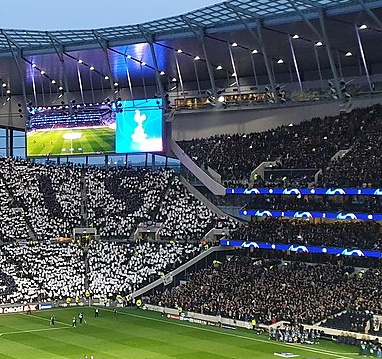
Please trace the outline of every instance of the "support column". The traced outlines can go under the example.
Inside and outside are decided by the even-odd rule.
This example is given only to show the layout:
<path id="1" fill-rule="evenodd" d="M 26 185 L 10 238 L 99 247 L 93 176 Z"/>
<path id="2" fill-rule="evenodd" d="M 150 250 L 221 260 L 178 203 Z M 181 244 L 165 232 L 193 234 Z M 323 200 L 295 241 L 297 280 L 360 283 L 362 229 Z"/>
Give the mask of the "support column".
<path id="1" fill-rule="evenodd" d="M 161 97 L 164 97 L 164 91 L 159 68 L 154 45 L 154 36 L 146 31 L 141 25 L 138 25 L 138 27 L 144 37 L 149 45 L 151 53 L 155 71 L 155 77 L 157 85 L 157 88 Z"/>
<path id="2" fill-rule="evenodd" d="M 67 77 L 66 65 L 64 59 L 64 46 L 49 32 L 47 32 L 47 36 L 49 37 L 57 55 L 59 59 L 61 66 L 64 84 L 64 93 L 63 95 L 64 99 L 63 99 L 68 105 L 70 101 L 70 94 L 69 83 Z"/>
<path id="3" fill-rule="evenodd" d="M 323 35 L 323 37 L 329 60 L 333 76 L 335 88 L 336 88 L 338 95 L 339 99 L 343 99 L 343 95 L 341 91 L 341 89 L 339 77 L 337 69 L 333 55 L 329 39 L 326 31 L 324 14 L 322 10 L 320 10 L 319 19 Z"/>
<path id="4" fill-rule="evenodd" d="M 108 54 L 108 45 L 107 41 L 101 38 L 95 30 L 92 31 L 98 42 L 104 54 L 105 59 L 107 66 L 107 74 L 109 79 L 110 87 L 111 91 L 112 89 L 112 95 L 115 102 L 116 98 L 114 90 L 114 82 L 113 80 L 111 68 L 110 61 Z"/>
<path id="5" fill-rule="evenodd" d="M 199 24 L 195 23 L 190 19 L 185 16 L 181 16 L 182 20 L 187 24 L 198 40 L 202 48 L 204 58 L 206 62 L 207 70 L 209 77 L 213 96 L 217 99 L 218 98 L 217 89 L 214 76 L 213 68 L 209 60 L 209 58 L 206 47 L 205 40 L 205 36 L 203 28 Z"/>

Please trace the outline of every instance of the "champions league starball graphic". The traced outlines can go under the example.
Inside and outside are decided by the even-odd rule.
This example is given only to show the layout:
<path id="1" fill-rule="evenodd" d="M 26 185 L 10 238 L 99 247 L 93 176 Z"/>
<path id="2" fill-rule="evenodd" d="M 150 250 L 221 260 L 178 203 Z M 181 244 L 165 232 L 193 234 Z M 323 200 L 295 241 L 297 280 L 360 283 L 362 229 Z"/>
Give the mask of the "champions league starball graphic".
<path id="1" fill-rule="evenodd" d="M 152 152 L 158 152 L 163 151 L 163 123 L 162 99 L 147 99 L 149 100 L 121 101 L 122 107 L 122 111 L 116 113 L 116 153 L 129 153 Z"/>

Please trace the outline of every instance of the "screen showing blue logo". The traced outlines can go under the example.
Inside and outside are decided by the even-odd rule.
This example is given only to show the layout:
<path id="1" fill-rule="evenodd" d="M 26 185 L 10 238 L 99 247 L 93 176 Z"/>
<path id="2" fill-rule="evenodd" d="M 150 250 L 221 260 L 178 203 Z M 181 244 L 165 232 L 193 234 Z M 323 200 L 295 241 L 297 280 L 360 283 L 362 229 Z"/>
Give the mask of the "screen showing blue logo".
<path id="1" fill-rule="evenodd" d="M 116 153 L 158 152 L 163 151 L 163 120 L 162 99 L 149 99 L 147 100 L 134 100 L 121 101 L 121 112 L 117 111 L 116 118 Z"/>
<path id="2" fill-rule="evenodd" d="M 289 251 L 299 253 L 312 253 L 325 254 L 338 255 L 360 257 L 365 257 L 382 258 L 382 252 L 373 250 L 348 248 L 328 247 L 304 246 L 306 245 L 297 244 L 267 243 L 254 241 L 230 240 L 223 239 L 219 241 L 221 246 L 248 248 L 262 249 L 269 250 Z"/>
<path id="3" fill-rule="evenodd" d="M 248 209 L 246 210 L 239 210 L 239 215 L 245 216 L 266 217 L 275 217 L 298 218 L 316 218 L 344 220 L 367 220 L 382 221 L 382 213 L 345 213 L 323 212 L 314 211 L 310 212 L 304 211 L 282 211 L 274 210 L 252 209 Z"/>
<path id="4" fill-rule="evenodd" d="M 248 195 L 327 195 L 331 196 L 342 195 L 361 195 L 382 196 L 382 189 L 376 188 L 226 188 L 226 194 L 229 195 L 235 194 L 239 195 L 243 194 Z"/>

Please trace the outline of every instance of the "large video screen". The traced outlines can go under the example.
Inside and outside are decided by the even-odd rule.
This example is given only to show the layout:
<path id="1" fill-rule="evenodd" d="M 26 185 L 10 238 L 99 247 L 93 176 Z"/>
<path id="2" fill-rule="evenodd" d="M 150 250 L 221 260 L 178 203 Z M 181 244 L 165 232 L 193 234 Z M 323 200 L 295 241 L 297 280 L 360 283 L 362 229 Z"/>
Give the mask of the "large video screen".
<path id="1" fill-rule="evenodd" d="M 163 151 L 163 120 L 162 99 L 149 99 L 147 100 L 133 100 L 121 101 L 121 108 L 117 108 L 116 119 L 116 153 L 158 152 Z"/>
<path id="2" fill-rule="evenodd" d="M 116 121 L 115 112 L 106 104 L 90 106 L 72 109 L 63 108 L 59 109 L 55 108 L 45 108 L 35 109 L 30 116 L 26 132 L 27 156 L 33 157 L 44 156 L 60 156 L 115 153 L 115 135 Z"/>

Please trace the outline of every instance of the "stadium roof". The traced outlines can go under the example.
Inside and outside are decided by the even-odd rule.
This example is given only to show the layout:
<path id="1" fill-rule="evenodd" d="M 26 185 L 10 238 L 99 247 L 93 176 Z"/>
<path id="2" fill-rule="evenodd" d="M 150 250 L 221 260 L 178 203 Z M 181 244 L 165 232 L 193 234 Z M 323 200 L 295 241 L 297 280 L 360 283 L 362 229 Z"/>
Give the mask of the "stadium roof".
<path id="1" fill-rule="evenodd" d="M 26 53 L 39 51 L 39 53 L 47 52 L 54 49 L 54 43 L 64 46 L 67 51 L 98 46 L 99 39 L 107 41 L 110 47 L 122 44 L 132 44 L 145 41 L 142 30 L 146 31 L 154 36 L 156 41 L 167 39 L 176 39 L 195 35 L 185 20 L 188 19 L 193 25 L 202 27 L 206 34 L 236 30 L 241 30 L 245 28 L 238 17 L 238 13 L 243 14 L 247 21 L 260 20 L 264 26 L 269 26 L 291 22 L 301 21 L 302 15 L 308 19 L 318 18 L 323 10 L 326 16 L 331 16 L 381 7 L 382 0 L 231 0 L 181 15 L 136 25 L 114 27 L 91 30 L 40 31 L 5 29 L 1 30 L 0 37 L 0 53 L 11 55 L 10 46 L 21 49 Z"/>
<path id="2" fill-rule="evenodd" d="M 91 30 L 33 31 L 6 29 L 0 30 L 0 89 L 2 84 L 11 89 L 12 94 L 21 94 L 24 80 L 27 93 L 46 91 L 55 92 L 59 86 L 65 86 L 65 78 L 72 91 L 78 90 L 79 84 L 82 89 L 102 89 L 110 85 L 109 81 L 103 82 L 105 78 L 116 82 L 123 87 L 127 87 L 130 80 L 132 86 L 155 86 L 155 63 L 151 49 L 147 42 L 148 37 L 153 40 L 159 70 L 165 72 L 168 84 L 175 78 L 196 87 L 195 82 L 203 89 L 208 88 L 209 76 L 206 55 L 214 70 L 214 76 L 218 84 L 228 81 L 235 72 L 242 78 L 252 78 L 253 82 L 267 84 L 267 71 L 262 50 L 266 50 L 278 82 L 296 81 L 296 61 L 303 80 L 317 79 L 318 63 L 321 78 L 330 78 L 330 60 L 325 50 L 325 43 L 321 19 L 325 18 L 325 30 L 341 76 L 362 75 L 362 56 L 354 27 L 366 23 L 368 29 L 362 33 L 362 43 L 365 57 L 371 73 L 382 73 L 382 51 L 375 51 L 375 43 L 380 40 L 382 29 L 382 0 L 232 0 L 181 15 L 136 25 L 105 28 Z M 254 34 L 261 27 L 263 48 Z M 318 52 L 314 45 L 318 40 L 324 44 Z M 291 51 L 290 39 L 293 34 L 294 55 Z M 195 58 L 202 60 L 196 64 Z M 228 47 L 236 45 L 234 50 Z M 215 71 L 221 67 L 224 71 Z M 203 36 L 204 44 L 199 39 Z"/>

